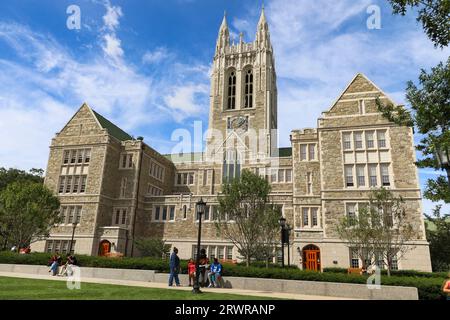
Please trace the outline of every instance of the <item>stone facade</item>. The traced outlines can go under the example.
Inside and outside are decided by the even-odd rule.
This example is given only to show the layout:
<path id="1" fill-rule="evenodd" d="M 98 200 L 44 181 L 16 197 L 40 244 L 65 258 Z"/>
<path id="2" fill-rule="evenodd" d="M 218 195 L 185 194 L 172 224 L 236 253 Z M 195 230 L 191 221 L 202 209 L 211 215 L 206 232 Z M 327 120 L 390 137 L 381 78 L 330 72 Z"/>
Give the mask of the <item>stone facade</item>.
<path id="1" fill-rule="evenodd" d="M 351 252 L 344 242 L 338 238 L 335 227 L 339 219 L 357 209 L 360 203 L 367 202 L 371 188 L 385 186 L 405 199 L 409 219 L 416 227 L 417 235 L 407 255 L 398 262 L 398 268 L 430 271 L 431 267 L 422 214 L 421 196 L 415 160 L 412 129 L 388 122 L 377 110 L 375 99 L 394 103 L 382 91 L 362 74 L 357 74 L 333 105 L 319 118 L 317 127 L 291 131 L 291 147 L 278 149 L 276 145 L 277 113 L 277 94 L 275 64 L 268 25 L 262 11 L 254 42 L 230 44 L 228 27 L 225 17 L 219 31 L 211 81 L 209 129 L 213 131 L 208 137 L 205 152 L 179 155 L 161 155 L 141 140 L 133 138 L 84 104 L 51 142 L 45 184 L 60 197 L 66 222 L 55 227 L 48 239 L 34 244 L 31 249 L 39 251 L 66 250 L 73 230 L 72 222 L 78 222 L 75 228 L 74 249 L 77 253 L 94 255 L 103 254 L 104 250 L 120 252 L 128 256 L 140 255 L 132 241 L 141 237 L 159 237 L 179 249 L 181 258 L 193 257 L 197 237 L 198 225 L 195 214 L 195 204 L 201 197 L 209 205 L 209 217 L 202 224 L 202 243 L 208 250 L 208 254 L 224 259 L 239 259 L 239 254 L 232 244 L 217 234 L 214 224 L 214 213 L 222 183 L 230 177 L 237 177 L 242 169 L 247 168 L 269 179 L 272 186 L 271 200 L 282 206 L 283 215 L 293 228 L 291 233 L 290 262 L 304 268 L 311 268 L 311 256 L 306 255 L 307 250 L 315 251 L 315 268 L 336 267 L 349 267 L 352 263 Z M 81 207 L 81 216 L 76 214 L 77 207 Z M 80 190 L 84 176 L 84 188 Z"/>

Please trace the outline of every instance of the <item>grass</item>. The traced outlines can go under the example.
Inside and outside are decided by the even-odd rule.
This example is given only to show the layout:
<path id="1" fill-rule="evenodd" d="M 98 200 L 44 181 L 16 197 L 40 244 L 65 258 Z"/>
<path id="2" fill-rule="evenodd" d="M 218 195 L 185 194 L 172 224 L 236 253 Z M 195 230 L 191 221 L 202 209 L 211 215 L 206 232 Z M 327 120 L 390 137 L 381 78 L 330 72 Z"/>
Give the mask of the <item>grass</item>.
<path id="1" fill-rule="evenodd" d="M 69 290 L 66 285 L 65 281 L 15 278 L 11 277 L 0 277 L 0 300 L 271 300 L 273 298 L 238 295 L 233 294 L 207 293 L 195 295 L 189 291 L 172 289 L 163 289 L 104 284 L 86 283 L 81 283 L 81 290 Z"/>

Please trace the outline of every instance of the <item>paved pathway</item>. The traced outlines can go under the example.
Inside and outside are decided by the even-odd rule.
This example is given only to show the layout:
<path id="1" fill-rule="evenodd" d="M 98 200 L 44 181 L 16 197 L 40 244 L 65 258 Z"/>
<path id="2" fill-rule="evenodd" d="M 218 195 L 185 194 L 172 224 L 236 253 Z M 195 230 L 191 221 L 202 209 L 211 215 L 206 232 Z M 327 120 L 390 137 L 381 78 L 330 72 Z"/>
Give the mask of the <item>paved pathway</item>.
<path id="1" fill-rule="evenodd" d="M 205 292 L 224 293 L 264 297 L 298 300 L 353 300 L 355 299 L 324 296 L 305 295 L 299 294 L 285 293 L 265 291 L 219 288 L 202 288 L 201 290 Z M 182 290 L 189 291 L 193 289 L 190 287 L 168 287 L 167 284 L 153 282 L 135 281 L 110 279 L 96 278 L 82 278 L 82 282 L 89 283 L 109 284 L 118 285 L 142 287 L 167 289 L 174 290 Z M 47 275 L 43 275 L 9 272 L 0 272 L 0 276 L 32 279 L 36 279 L 60 281 L 66 281 L 67 277 L 62 277 Z"/>

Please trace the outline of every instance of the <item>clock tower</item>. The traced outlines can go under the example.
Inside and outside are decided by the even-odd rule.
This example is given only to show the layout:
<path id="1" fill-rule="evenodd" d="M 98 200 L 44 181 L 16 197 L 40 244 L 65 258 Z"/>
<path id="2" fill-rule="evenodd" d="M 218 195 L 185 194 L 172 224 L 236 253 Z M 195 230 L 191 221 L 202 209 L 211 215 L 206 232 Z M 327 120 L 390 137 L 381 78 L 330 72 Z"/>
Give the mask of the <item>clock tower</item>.
<path id="1" fill-rule="evenodd" d="M 244 42 L 242 32 L 237 43 L 231 43 L 229 30 L 225 14 L 221 24 L 216 45 L 211 80 L 209 127 L 206 152 L 207 158 L 225 162 L 236 161 L 241 164 L 248 163 L 253 163 L 271 156 L 276 149 L 277 138 L 275 133 L 277 128 L 277 94 L 275 64 L 268 25 L 263 8 L 258 22 L 255 40 L 248 43 Z"/>

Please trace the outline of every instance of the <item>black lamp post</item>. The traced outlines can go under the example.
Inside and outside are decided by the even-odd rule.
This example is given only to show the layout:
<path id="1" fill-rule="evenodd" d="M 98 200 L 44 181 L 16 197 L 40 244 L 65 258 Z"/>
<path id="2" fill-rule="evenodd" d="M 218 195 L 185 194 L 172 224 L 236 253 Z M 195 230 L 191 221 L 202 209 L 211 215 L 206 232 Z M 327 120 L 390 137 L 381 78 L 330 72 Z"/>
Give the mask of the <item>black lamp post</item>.
<path id="1" fill-rule="evenodd" d="M 201 293 L 199 282 L 200 272 L 199 268 L 200 256 L 201 234 L 201 228 L 202 216 L 205 212 L 206 208 L 206 204 L 203 200 L 202 197 L 196 204 L 196 212 L 198 216 L 199 222 L 198 237 L 197 248 L 196 269 L 196 277 L 192 292 L 196 294 Z"/>
<path id="2" fill-rule="evenodd" d="M 77 222 L 73 222 L 72 225 L 73 229 L 72 231 L 72 235 L 70 243 L 69 252 L 68 252 L 70 255 L 72 250 L 74 237 L 76 226 L 77 228 Z"/>
<path id="3" fill-rule="evenodd" d="M 282 216 L 279 220 L 279 224 L 281 228 L 281 244 L 282 262 L 282 267 L 284 267 L 284 251 L 285 235 L 286 219 Z"/>
<path id="4" fill-rule="evenodd" d="M 444 146 L 443 148 L 440 144 L 435 144 L 435 153 L 438 163 L 442 170 L 445 170 L 447 174 L 447 180 L 450 188 L 450 170 L 449 157 L 450 159 L 449 152 L 449 148 Z"/>
<path id="5" fill-rule="evenodd" d="M 287 223 L 285 230 L 285 239 L 287 243 L 288 255 L 288 267 L 290 267 L 290 233 L 292 229 L 292 227 L 288 224 Z"/>

